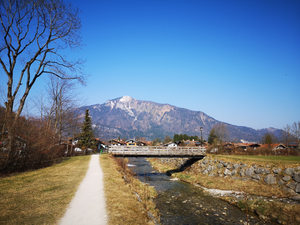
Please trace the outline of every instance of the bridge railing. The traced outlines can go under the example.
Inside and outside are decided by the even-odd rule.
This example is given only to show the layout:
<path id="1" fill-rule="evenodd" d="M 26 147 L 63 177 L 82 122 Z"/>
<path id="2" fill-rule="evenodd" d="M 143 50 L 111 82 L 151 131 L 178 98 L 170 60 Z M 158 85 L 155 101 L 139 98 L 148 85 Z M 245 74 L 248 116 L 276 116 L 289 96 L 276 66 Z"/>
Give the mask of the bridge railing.
<path id="1" fill-rule="evenodd" d="M 137 156 L 141 155 L 156 156 L 194 156 L 205 155 L 206 148 L 204 147 L 171 147 L 151 146 L 111 146 L 109 149 L 109 153 L 111 153 L 114 155 L 124 155 L 129 156 L 127 155 Z"/>

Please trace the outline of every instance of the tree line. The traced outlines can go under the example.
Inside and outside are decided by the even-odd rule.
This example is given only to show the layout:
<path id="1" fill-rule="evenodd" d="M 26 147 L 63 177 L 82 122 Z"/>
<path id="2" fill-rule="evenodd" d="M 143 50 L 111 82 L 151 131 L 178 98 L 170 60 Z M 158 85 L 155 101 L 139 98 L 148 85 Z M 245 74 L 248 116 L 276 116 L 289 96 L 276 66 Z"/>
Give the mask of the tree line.
<path id="1" fill-rule="evenodd" d="M 286 125 L 281 131 L 280 137 L 275 137 L 274 133 L 268 132 L 264 134 L 261 138 L 261 144 L 265 144 L 269 147 L 268 154 L 273 154 L 270 150 L 272 146 L 272 144 L 278 143 L 282 143 L 283 144 L 287 147 L 291 146 L 291 144 L 295 144 L 297 145 L 298 155 L 300 152 L 300 121 L 296 122 L 295 122 L 291 125 Z M 209 147 L 212 148 L 216 148 L 223 150 L 223 143 L 229 141 L 230 135 L 229 137 L 229 132 L 226 126 L 226 124 L 221 123 L 213 126 L 209 134 L 208 139 Z"/>
<path id="2" fill-rule="evenodd" d="M 173 138 L 173 142 L 177 142 L 185 140 L 190 140 L 190 141 L 194 140 L 195 141 L 199 141 L 199 137 L 195 135 L 194 136 L 190 136 L 186 134 L 175 134 Z"/>

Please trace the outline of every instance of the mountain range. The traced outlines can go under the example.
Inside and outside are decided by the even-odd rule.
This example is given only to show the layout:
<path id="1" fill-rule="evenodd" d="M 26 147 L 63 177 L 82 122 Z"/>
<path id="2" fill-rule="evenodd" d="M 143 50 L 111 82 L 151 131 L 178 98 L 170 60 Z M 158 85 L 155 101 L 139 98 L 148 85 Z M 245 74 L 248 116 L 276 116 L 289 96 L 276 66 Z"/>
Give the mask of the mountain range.
<path id="1" fill-rule="evenodd" d="M 207 139 L 210 131 L 214 125 L 223 123 L 200 111 L 194 111 L 166 104 L 161 104 L 149 101 L 143 101 L 134 99 L 128 96 L 124 96 L 119 98 L 107 101 L 103 104 L 96 104 L 79 108 L 80 117 L 84 118 L 84 113 L 86 109 L 89 109 L 93 124 L 93 126 L 97 131 L 99 137 L 105 140 L 120 138 L 127 138 L 144 137 L 148 140 L 152 140 L 158 138 L 162 139 L 167 135 L 173 138 L 174 134 L 186 134 L 190 136 L 201 136 L 200 127 L 203 127 L 202 136 L 203 134 L 203 139 Z M 268 132 L 272 133 L 276 136 L 279 137 L 281 133 L 281 129 L 271 128 L 260 129 L 258 130 L 244 126 L 238 126 L 227 123 L 224 123 L 227 127 L 229 135 L 229 141 L 239 141 L 242 139 L 251 142 L 259 142 L 264 134 Z"/>

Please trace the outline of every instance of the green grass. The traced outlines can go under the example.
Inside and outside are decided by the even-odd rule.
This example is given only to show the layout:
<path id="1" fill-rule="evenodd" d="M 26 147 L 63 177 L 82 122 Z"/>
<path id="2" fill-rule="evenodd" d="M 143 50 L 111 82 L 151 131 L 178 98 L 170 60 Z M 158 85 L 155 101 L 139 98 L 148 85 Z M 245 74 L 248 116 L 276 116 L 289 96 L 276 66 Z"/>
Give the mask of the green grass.
<path id="1" fill-rule="evenodd" d="M 72 157 L 57 165 L 33 171 L 21 173 L 4 178 L 0 178 L 0 224 L 56 224 L 64 214 L 79 185 L 86 173 L 90 159 L 90 156 L 82 156 L 78 157 Z"/>

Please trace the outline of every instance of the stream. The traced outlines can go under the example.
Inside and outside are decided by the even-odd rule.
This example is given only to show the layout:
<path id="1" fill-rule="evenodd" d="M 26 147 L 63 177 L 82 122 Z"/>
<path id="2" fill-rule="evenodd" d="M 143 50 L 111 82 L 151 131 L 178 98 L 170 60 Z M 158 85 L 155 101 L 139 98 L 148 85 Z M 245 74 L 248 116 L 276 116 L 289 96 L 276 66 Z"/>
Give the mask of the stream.
<path id="1" fill-rule="evenodd" d="M 164 173 L 157 172 L 145 158 L 129 158 L 129 163 L 128 165 L 141 181 L 155 187 L 158 194 L 157 198 L 155 200 L 156 207 L 160 213 L 161 224 L 173 224 L 171 225 L 180 224 L 247 224 L 247 217 L 245 213 L 236 207 L 219 199 L 206 194 L 199 188 L 187 183 L 179 181 L 172 181 L 171 178 Z M 249 224 L 275 224 L 271 222 L 265 222 L 261 220 L 255 215 L 252 214 L 248 216 Z"/>

